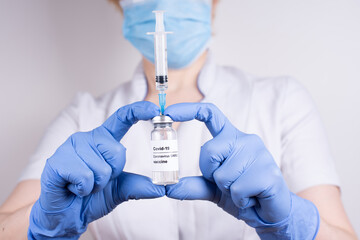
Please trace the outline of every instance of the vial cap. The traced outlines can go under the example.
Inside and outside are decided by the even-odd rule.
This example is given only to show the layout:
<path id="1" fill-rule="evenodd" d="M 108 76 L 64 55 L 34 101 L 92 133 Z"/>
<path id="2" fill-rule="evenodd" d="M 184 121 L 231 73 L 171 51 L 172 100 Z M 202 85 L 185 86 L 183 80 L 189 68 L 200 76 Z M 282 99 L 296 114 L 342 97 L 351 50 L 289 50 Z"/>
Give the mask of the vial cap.
<path id="1" fill-rule="evenodd" d="M 154 117 L 152 120 L 153 124 L 158 123 L 173 123 L 173 120 L 168 116 L 162 115 L 161 115 Z"/>

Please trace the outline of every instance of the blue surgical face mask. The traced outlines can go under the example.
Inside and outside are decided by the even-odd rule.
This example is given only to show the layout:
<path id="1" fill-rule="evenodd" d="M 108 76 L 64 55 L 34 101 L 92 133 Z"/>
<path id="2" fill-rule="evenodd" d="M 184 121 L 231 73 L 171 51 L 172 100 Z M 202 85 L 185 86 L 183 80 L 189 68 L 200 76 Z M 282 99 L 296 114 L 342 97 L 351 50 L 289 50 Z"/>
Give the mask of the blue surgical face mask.
<path id="1" fill-rule="evenodd" d="M 155 26 L 155 16 L 151 11 L 158 10 L 165 10 L 165 27 L 166 31 L 170 31 L 174 33 L 167 35 L 168 64 L 169 68 L 178 69 L 186 67 L 196 60 L 207 48 L 211 37 L 211 0 L 123 0 L 119 2 L 123 8 L 124 16 L 123 33 L 125 38 L 131 42 L 141 53 L 145 58 L 154 63 L 154 36 L 145 34 L 148 32 L 154 32 Z"/>

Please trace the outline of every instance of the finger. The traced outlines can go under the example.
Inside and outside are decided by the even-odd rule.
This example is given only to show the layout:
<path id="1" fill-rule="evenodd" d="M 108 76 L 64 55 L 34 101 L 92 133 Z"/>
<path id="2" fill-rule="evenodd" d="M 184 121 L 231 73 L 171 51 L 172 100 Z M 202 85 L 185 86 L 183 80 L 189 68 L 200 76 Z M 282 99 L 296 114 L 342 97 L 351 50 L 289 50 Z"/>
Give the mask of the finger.
<path id="1" fill-rule="evenodd" d="M 214 138 L 206 143 L 201 149 L 200 158 L 200 168 L 204 176 L 207 180 L 214 181 L 213 176 L 214 171 L 218 168 L 231 152 L 236 138 L 236 132 L 238 132 L 218 108 L 214 105 L 210 103 L 181 103 L 170 106 L 165 110 L 165 114 L 170 116 L 175 121 L 187 121 L 195 119 L 204 122 Z"/>
<path id="2" fill-rule="evenodd" d="M 133 124 L 140 120 L 147 120 L 151 119 L 156 116 L 160 113 L 158 106 L 153 103 L 145 101 L 137 102 L 125 106 L 120 108 L 105 121 L 102 126 L 106 128 L 117 141 L 120 141 L 122 138 Z"/>
<path id="3" fill-rule="evenodd" d="M 236 217 L 246 222 L 247 225 L 254 228 L 263 227 L 263 223 L 260 223 L 259 220 L 259 216 L 255 208 L 253 207 L 248 207 L 244 208 L 238 208 L 238 213 Z"/>
<path id="4" fill-rule="evenodd" d="M 263 152 L 267 151 L 261 140 L 258 136 L 251 134 L 237 133 L 237 136 L 233 137 L 237 139 L 235 147 L 231 146 L 228 148 L 229 152 L 227 156 L 225 161 L 217 168 L 213 174 L 214 180 L 221 191 L 229 193 L 229 189 L 232 184 L 250 167 L 251 167 L 254 161 L 259 160 L 265 155 Z"/>
<path id="5" fill-rule="evenodd" d="M 276 222 L 280 221 L 286 217 L 291 209 L 289 204 L 290 200 L 289 192 L 280 170 L 273 161 L 272 159 L 267 159 L 266 156 L 268 153 L 264 152 L 265 155 L 261 156 L 258 160 L 253 163 L 250 168 L 235 181 L 230 187 L 231 197 L 235 205 L 241 208 L 245 208 L 247 204 L 248 198 L 256 198 L 258 203 L 255 207 L 261 219 L 267 222 Z"/>
<path id="6" fill-rule="evenodd" d="M 122 171 L 125 165 L 126 157 L 126 149 L 123 145 L 113 138 L 109 132 L 103 127 L 100 127 L 93 130 L 93 135 L 94 143 L 96 147 L 102 156 L 105 160 L 112 168 L 111 179 L 118 177 Z"/>
<path id="7" fill-rule="evenodd" d="M 172 185 L 166 185 L 166 195 L 170 198 L 182 200 L 206 200 L 211 201 L 216 203 L 219 202 L 221 192 L 217 190 L 217 186 L 213 183 L 200 176 L 194 177 L 186 177 L 180 179 L 179 183 Z"/>
<path id="8" fill-rule="evenodd" d="M 230 192 L 231 198 L 233 202 L 239 209 L 239 218 L 245 221 L 250 221 L 260 218 L 267 221 L 273 218 L 266 217 L 261 213 L 265 212 L 267 216 L 271 211 L 266 210 L 262 208 L 262 211 L 255 211 L 263 206 L 259 203 L 259 199 L 256 196 L 258 191 L 256 190 L 258 186 L 257 185 L 252 178 L 251 182 L 249 179 L 241 177 L 233 183 L 230 188 Z"/>
<path id="9" fill-rule="evenodd" d="M 169 116 L 175 121 L 183 122 L 184 121 L 189 121 L 195 119 L 204 122 L 209 130 L 213 137 L 217 136 L 224 128 L 232 126 L 228 120 L 218 108 L 214 104 L 208 103 L 181 103 L 175 104 L 170 106 L 166 108 L 164 114 Z"/>
<path id="10" fill-rule="evenodd" d="M 112 171 L 112 169 L 109 164 L 105 161 L 100 153 L 94 145 L 93 140 L 93 131 L 89 132 L 79 132 L 74 134 L 70 137 L 73 147 L 75 151 L 78 155 L 81 160 L 91 169 L 94 175 L 94 186 L 92 191 L 93 193 L 97 192 L 101 190 L 106 186 L 110 179 Z"/>
<path id="11" fill-rule="evenodd" d="M 41 194 L 40 201 L 42 208 L 48 211 L 57 211 L 62 210 L 70 205 L 74 199 L 69 196 L 69 191 L 75 195 L 81 197 L 89 195 L 93 189 L 94 181 L 94 177 L 92 172 L 81 159 L 77 158 L 76 154 L 73 154 L 73 156 L 69 156 L 72 161 L 62 163 L 61 159 L 53 158 L 49 158 L 41 176 Z"/>
<path id="12" fill-rule="evenodd" d="M 234 204 L 240 208 L 244 208 L 247 204 L 249 200 L 249 198 L 253 197 L 257 197 L 262 192 L 270 185 L 269 181 L 270 179 L 265 178 L 267 177 L 261 174 L 267 174 L 260 168 L 256 170 L 256 166 L 251 166 L 255 169 L 251 169 L 240 175 L 231 185 L 228 190 L 230 193 Z M 259 165 L 255 163 L 254 165 Z"/>
<path id="13" fill-rule="evenodd" d="M 228 134 L 220 133 L 219 135 L 205 143 L 201 148 L 200 154 L 200 158 L 199 163 L 200 169 L 204 177 L 208 180 L 214 182 L 214 178 L 213 175 L 216 170 L 220 167 L 231 152 L 233 147 L 233 141 L 229 141 L 230 136 Z"/>
<path id="14" fill-rule="evenodd" d="M 121 202 L 130 200 L 131 199 L 146 199 L 157 198 L 161 197 L 165 195 L 165 187 L 161 185 L 157 185 L 153 184 L 151 179 L 145 176 L 140 175 L 126 172 L 122 172 L 117 179 L 117 184 L 114 185 L 116 189 L 114 189 L 117 193 L 117 204 L 121 203 Z"/>
<path id="15" fill-rule="evenodd" d="M 258 202 L 256 197 L 245 197 L 244 195 L 238 196 L 237 195 L 235 190 L 232 190 L 234 191 L 230 194 L 232 199 L 234 203 L 238 208 L 243 209 L 250 208 L 256 206 L 260 206 Z"/>
<path id="16" fill-rule="evenodd" d="M 59 147 L 54 155 L 48 159 L 47 163 L 42 175 L 42 182 L 46 183 L 46 187 L 54 187 L 50 193 L 56 194 L 56 190 L 62 190 L 67 187 L 68 189 L 76 195 L 81 197 L 86 196 L 90 194 L 93 188 L 94 184 L 94 175 L 90 168 L 82 161 L 74 151 L 69 138 L 61 147 Z"/>

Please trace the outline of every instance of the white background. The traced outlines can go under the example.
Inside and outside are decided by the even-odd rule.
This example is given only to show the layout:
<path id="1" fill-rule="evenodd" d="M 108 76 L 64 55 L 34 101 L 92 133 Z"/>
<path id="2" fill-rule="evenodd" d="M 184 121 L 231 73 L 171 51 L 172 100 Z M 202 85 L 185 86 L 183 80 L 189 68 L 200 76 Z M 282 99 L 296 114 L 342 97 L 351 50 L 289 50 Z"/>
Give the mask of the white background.
<path id="1" fill-rule="evenodd" d="M 122 38 L 122 18 L 115 8 L 104 0 L 52 0 L 0 0 L 0 164 L 0 204 L 4 201 L 15 185 L 18 177 L 49 123 L 71 100 L 77 91 L 87 91 L 98 96 L 129 79 L 140 57 L 134 48 Z M 244 70 L 261 76 L 292 75 L 301 81 L 313 95 L 322 116 L 328 135 L 342 184 L 342 195 L 346 210 L 359 236 L 360 234 L 360 184 L 358 171 L 360 166 L 360 107 L 360 0 L 298 0 L 294 1 L 280 0 L 223 0 L 218 9 L 214 30 L 214 50 L 218 63 L 235 65 Z"/>

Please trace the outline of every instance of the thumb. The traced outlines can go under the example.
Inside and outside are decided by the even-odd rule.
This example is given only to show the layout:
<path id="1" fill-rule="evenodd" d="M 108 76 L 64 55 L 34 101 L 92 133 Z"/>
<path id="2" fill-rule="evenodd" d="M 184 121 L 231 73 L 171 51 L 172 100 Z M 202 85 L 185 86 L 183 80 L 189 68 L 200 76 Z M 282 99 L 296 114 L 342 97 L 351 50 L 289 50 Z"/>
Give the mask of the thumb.
<path id="1" fill-rule="evenodd" d="M 161 197 L 165 195 L 165 187 L 161 185 L 157 185 L 153 184 L 150 178 L 148 177 L 132 173 L 122 172 L 117 179 L 117 184 L 114 184 L 115 188 L 113 191 L 117 192 L 116 197 L 117 195 L 117 204 L 126 201 L 133 199 L 137 200 L 140 199 L 146 199 L 157 198 Z"/>
<path id="2" fill-rule="evenodd" d="M 171 185 L 166 185 L 166 195 L 170 198 L 182 200 L 206 200 L 211 201 L 215 203 L 218 203 L 221 195 L 220 191 L 215 184 L 207 180 L 201 176 L 196 176 L 192 177 L 185 177 L 180 179 L 179 183 Z"/>

